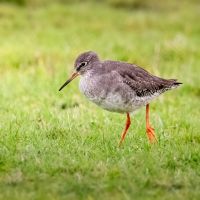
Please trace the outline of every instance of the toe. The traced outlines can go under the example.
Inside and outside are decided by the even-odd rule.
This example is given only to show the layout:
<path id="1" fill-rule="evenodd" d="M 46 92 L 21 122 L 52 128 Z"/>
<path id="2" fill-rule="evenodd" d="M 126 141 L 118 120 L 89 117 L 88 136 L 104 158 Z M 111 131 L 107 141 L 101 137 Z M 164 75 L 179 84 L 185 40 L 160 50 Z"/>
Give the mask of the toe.
<path id="1" fill-rule="evenodd" d="M 148 127 L 146 131 L 147 131 L 147 135 L 150 142 L 150 143 L 154 143 L 157 142 L 157 138 L 156 140 L 154 129 L 150 127 Z"/>

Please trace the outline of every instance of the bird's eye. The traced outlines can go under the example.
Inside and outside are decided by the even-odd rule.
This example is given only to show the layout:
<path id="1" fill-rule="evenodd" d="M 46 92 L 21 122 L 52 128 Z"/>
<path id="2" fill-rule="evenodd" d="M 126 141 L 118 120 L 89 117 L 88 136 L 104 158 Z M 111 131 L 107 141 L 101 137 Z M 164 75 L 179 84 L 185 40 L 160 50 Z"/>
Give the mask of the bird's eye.
<path id="1" fill-rule="evenodd" d="M 87 65 L 87 62 L 83 62 L 78 66 L 77 71 L 78 71 L 83 67 Z"/>
<path id="2" fill-rule="evenodd" d="M 88 62 L 83 62 L 79 65 L 82 67 L 86 65 L 87 63 Z"/>

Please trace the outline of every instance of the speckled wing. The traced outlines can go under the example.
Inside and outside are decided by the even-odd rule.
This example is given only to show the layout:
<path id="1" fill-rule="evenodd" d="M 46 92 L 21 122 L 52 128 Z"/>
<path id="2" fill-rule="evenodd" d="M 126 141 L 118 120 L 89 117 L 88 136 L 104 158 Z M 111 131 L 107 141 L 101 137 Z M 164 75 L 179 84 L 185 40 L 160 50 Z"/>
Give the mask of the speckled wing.
<path id="1" fill-rule="evenodd" d="M 125 83 L 135 91 L 137 96 L 141 97 L 154 95 L 156 93 L 160 94 L 179 85 L 175 79 L 171 79 L 169 80 L 157 77 L 152 75 L 145 70 L 139 67 L 133 66 L 132 69 L 128 70 L 129 71 L 120 70 L 119 72 L 120 74 L 123 78 L 124 83 Z"/>
<path id="2" fill-rule="evenodd" d="M 148 72 L 142 68 L 138 66 L 132 64 L 120 62 L 114 62 L 109 64 L 116 66 L 116 70 L 120 75 L 122 78 L 123 82 L 129 86 L 136 94 L 139 97 L 150 96 L 156 94 L 154 93 L 160 94 L 170 89 L 177 87 L 180 83 L 175 79 L 164 79 L 153 75 Z"/>

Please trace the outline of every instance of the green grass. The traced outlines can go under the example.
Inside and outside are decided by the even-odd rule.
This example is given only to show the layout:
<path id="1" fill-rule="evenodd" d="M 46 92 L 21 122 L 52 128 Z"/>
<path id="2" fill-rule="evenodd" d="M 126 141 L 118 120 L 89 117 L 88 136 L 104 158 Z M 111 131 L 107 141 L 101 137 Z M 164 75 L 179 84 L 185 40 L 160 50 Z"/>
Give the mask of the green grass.
<path id="1" fill-rule="evenodd" d="M 96 199 L 167 199 L 199 199 L 200 193 L 200 134 L 199 127 L 200 77 L 200 51 L 199 46 L 200 42 L 199 5 L 194 4 L 179 5 L 182 7 L 160 10 L 147 9 L 131 10 L 114 8 L 105 4 L 92 3 L 63 5 L 56 4 L 40 7 L 20 7 L 8 4 L 0 4 L 0 174 L 0 199 Z M 156 131 L 159 142 L 155 145 L 149 145 L 147 139 L 145 131 L 145 110 L 143 109 L 132 115 L 132 125 L 121 149 L 117 147 L 125 121 L 126 116 L 105 111 L 88 102 L 78 90 L 78 80 L 74 81 L 62 92 L 57 92 L 72 70 L 74 60 L 79 53 L 88 50 L 93 50 L 99 53 L 101 58 L 105 59 L 122 60 L 139 64 L 154 74 L 167 78 L 177 78 L 184 83 L 179 89 L 168 92 L 151 104 L 151 122 Z"/>

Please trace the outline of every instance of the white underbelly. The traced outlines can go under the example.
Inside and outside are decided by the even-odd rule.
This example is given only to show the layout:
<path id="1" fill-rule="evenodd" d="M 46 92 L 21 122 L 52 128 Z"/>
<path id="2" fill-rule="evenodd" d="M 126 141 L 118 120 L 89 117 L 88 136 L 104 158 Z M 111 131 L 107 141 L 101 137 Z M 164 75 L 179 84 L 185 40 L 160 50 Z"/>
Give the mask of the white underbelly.
<path id="1" fill-rule="evenodd" d="M 113 94 L 111 93 L 107 94 L 103 92 L 99 93 L 99 95 L 98 96 L 92 95 L 91 90 L 90 92 L 86 91 L 83 91 L 84 95 L 92 102 L 104 109 L 109 111 L 122 113 L 133 112 L 141 107 L 146 105 L 152 99 L 150 98 L 139 98 L 132 95 L 132 98 L 128 99 L 130 98 L 125 99 L 117 93 Z"/>
<path id="2" fill-rule="evenodd" d="M 108 110 L 109 111 L 122 113 L 133 112 L 142 107 L 146 105 L 152 101 L 157 95 L 154 95 L 146 97 L 140 97 L 132 96 L 132 98 L 128 99 L 124 99 L 118 94 L 110 94 L 106 97 L 108 98 L 103 99 L 100 101 L 92 101 L 104 109 Z"/>
<path id="3" fill-rule="evenodd" d="M 105 99 L 101 99 L 101 101 L 97 102 L 95 102 L 96 104 L 105 109 L 110 111 L 122 113 L 127 112 L 132 112 L 137 109 L 137 106 L 132 103 L 129 103 L 131 102 L 124 99 L 118 94 L 117 93 L 115 94 L 108 94 L 106 98 Z"/>

